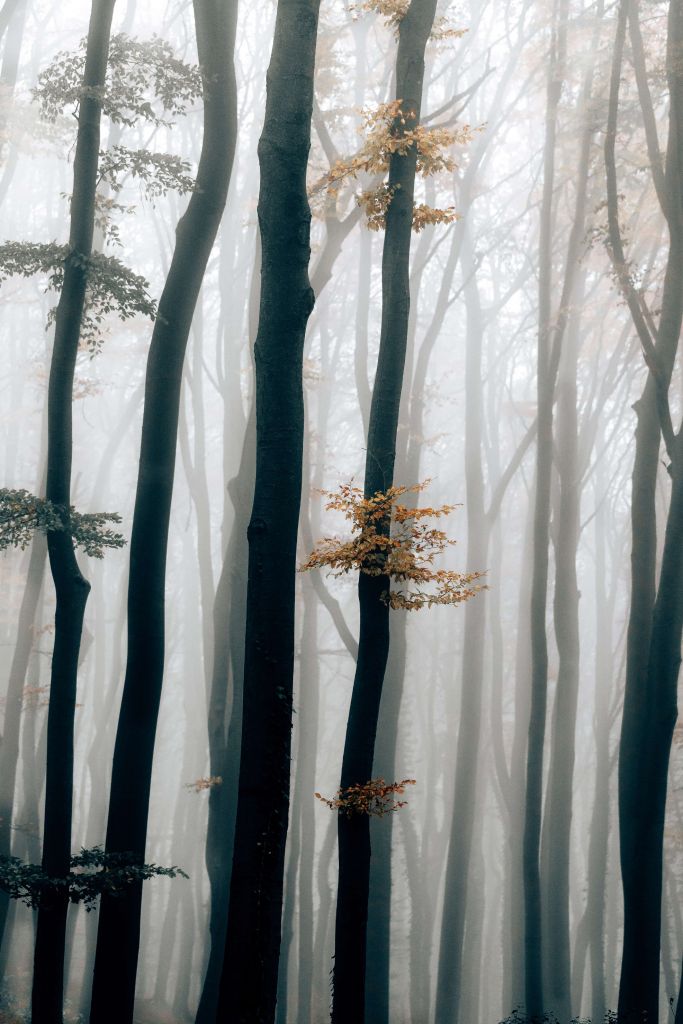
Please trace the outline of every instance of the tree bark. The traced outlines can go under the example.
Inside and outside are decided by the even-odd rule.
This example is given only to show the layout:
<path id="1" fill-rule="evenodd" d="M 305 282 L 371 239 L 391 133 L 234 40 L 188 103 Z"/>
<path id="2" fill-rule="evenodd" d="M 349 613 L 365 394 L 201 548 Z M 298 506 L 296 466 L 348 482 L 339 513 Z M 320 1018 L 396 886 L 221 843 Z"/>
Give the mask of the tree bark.
<path id="1" fill-rule="evenodd" d="M 663 836 L 669 754 L 677 710 L 676 695 L 683 616 L 683 567 L 679 548 L 683 526 L 683 485 L 681 432 L 673 436 L 668 405 L 668 393 L 683 320 L 683 158 L 679 149 L 683 130 L 683 72 L 679 57 L 683 41 L 683 13 L 675 0 L 668 7 L 667 68 L 670 107 L 666 159 L 662 166 L 644 64 L 640 50 L 637 5 L 629 0 L 620 4 L 612 69 L 605 148 L 610 251 L 619 283 L 630 310 L 650 373 L 641 399 L 636 406 L 637 419 L 632 491 L 632 582 L 627 644 L 627 671 L 619 755 L 619 800 L 620 850 L 624 899 L 624 935 L 618 1008 L 620 1021 L 639 1021 L 645 1012 L 651 1022 L 658 1019 L 660 960 Z M 659 320 L 655 337 L 628 274 L 619 227 L 615 151 L 621 68 L 627 21 L 631 27 L 632 49 L 653 181 L 669 231 L 669 246 Z M 672 492 L 666 527 L 659 583 L 655 590 L 656 550 L 655 496 L 661 435 L 665 438 L 671 463 Z"/>
<path id="2" fill-rule="evenodd" d="M 90 586 L 80 572 L 68 523 L 71 493 L 73 383 L 87 283 L 87 261 L 92 251 L 100 138 L 101 102 L 93 93 L 82 95 L 79 108 L 68 255 L 65 262 L 63 286 L 56 314 L 55 331 L 48 389 L 48 440 L 46 498 L 61 509 L 65 529 L 47 533 L 48 556 L 56 594 L 55 631 L 48 712 L 45 808 L 42 863 L 43 872 L 53 877 L 67 876 L 70 870 L 72 807 L 74 723 L 78 666 L 83 619 Z M 61 1024 L 64 989 L 65 936 L 68 895 L 63 891 L 43 899 L 38 913 L 32 996 L 32 1019 L 35 1024 Z M 97 90 L 104 87 L 114 0 L 94 0 L 91 10 L 83 82 L 84 89 Z"/>
<path id="3" fill-rule="evenodd" d="M 382 268 L 382 316 L 379 354 L 370 410 L 364 488 L 366 498 L 387 490 L 393 485 L 398 419 L 406 353 L 410 302 L 409 265 L 416 158 L 414 146 L 404 155 L 393 153 L 390 164 L 389 187 L 395 190 L 387 212 Z M 339 877 L 335 934 L 335 956 L 332 1019 L 335 1024 L 362 1024 L 365 1020 L 366 954 L 370 864 L 370 821 L 366 815 L 338 815 Z M 341 789 L 368 782 L 372 774 L 378 716 L 389 646 L 389 607 L 381 597 L 389 588 L 389 578 L 360 573 L 358 588 L 360 615 L 359 648 L 342 763 Z M 436 0 L 414 0 L 400 23 L 396 73 L 396 96 L 401 99 L 401 109 L 409 127 L 419 123 L 424 75 L 424 51 L 435 17 Z"/>
<path id="4" fill-rule="evenodd" d="M 273 1024 L 275 1010 L 281 923 L 284 857 L 288 820 L 293 674 L 296 549 L 302 474 L 303 418 L 302 370 L 305 329 L 315 299 L 307 276 L 310 256 L 310 212 L 306 191 L 306 172 L 310 141 L 319 0 L 279 0 L 273 47 L 268 73 L 265 121 L 259 145 L 261 179 L 258 212 L 262 252 L 260 314 L 254 353 L 256 377 L 256 468 L 254 500 L 247 535 L 249 547 L 241 757 L 226 942 L 218 999 L 218 1019 L 236 1024 Z"/>
<path id="5" fill-rule="evenodd" d="M 237 10 L 237 2 L 222 3 L 217 0 L 194 0 L 194 11 L 199 61 L 204 72 L 204 133 L 195 190 L 176 230 L 176 247 L 161 298 L 148 358 L 140 460 L 131 543 L 128 600 L 128 651 L 125 679 L 114 754 L 106 843 L 106 851 L 130 854 L 134 862 L 144 863 L 154 743 L 164 669 L 165 572 L 183 363 L 194 310 L 225 204 L 236 144 L 236 87 L 233 59 Z M 91 1009 L 91 1024 L 104 1024 L 113 1018 L 122 1024 L 132 1021 L 140 927 L 141 883 L 133 883 L 123 897 L 103 897 L 101 903 Z"/>

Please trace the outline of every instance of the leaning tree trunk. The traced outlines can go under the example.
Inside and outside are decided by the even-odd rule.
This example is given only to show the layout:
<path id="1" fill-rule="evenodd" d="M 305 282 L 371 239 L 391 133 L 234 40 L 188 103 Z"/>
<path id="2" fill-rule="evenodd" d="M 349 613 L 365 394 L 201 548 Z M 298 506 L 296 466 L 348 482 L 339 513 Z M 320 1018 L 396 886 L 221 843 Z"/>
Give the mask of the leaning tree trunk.
<path id="1" fill-rule="evenodd" d="M 632 581 L 627 643 L 627 671 L 619 755 L 619 803 L 620 851 L 624 900 L 624 934 L 618 1009 L 620 1020 L 639 1022 L 645 1012 L 649 1021 L 657 1021 L 659 997 L 663 836 L 669 754 L 676 715 L 676 689 L 680 659 L 683 567 L 675 545 L 680 544 L 683 509 L 681 505 L 682 454 L 681 433 L 673 434 L 668 403 L 668 393 L 679 342 L 683 312 L 683 158 L 679 147 L 683 129 L 683 69 L 678 55 L 683 45 L 683 13 L 677 0 L 671 0 L 668 19 L 667 66 L 670 105 L 666 159 L 663 165 L 644 59 L 636 4 L 631 0 L 621 0 L 612 67 L 605 148 L 610 252 L 616 275 L 628 305 L 650 371 L 642 397 L 636 405 L 637 420 L 631 508 L 632 528 Z M 655 190 L 669 230 L 669 246 L 657 332 L 646 321 L 626 264 L 619 225 L 615 151 L 621 68 L 627 20 L 630 24 L 633 59 Z M 668 514 L 659 584 L 655 590 L 656 566 L 655 495 L 662 433 L 671 459 L 672 495 Z"/>
<path id="2" fill-rule="evenodd" d="M 92 250 L 101 120 L 101 101 L 95 93 L 104 87 L 114 0 L 94 0 L 89 24 L 83 86 L 89 92 L 82 96 L 79 109 L 68 255 L 64 267 L 63 287 L 57 309 L 48 394 L 48 440 L 46 498 L 60 508 L 65 529 L 48 533 L 48 554 L 56 595 L 55 630 L 48 715 L 45 808 L 42 868 L 51 877 L 64 877 L 70 872 L 75 708 L 78 664 L 84 614 L 90 585 L 80 573 L 68 524 L 71 501 L 72 425 L 72 392 L 87 282 L 87 262 Z M 62 1024 L 66 916 L 69 896 L 63 891 L 44 898 L 38 913 L 32 999 L 33 1024 Z"/>
<path id="3" fill-rule="evenodd" d="M 389 187 L 394 190 L 387 212 L 382 268 L 382 316 L 379 354 L 370 412 L 364 487 L 366 499 L 389 489 L 393 483 L 398 417 L 405 362 L 410 301 L 409 265 L 416 159 L 414 146 L 406 154 L 393 153 L 390 164 Z M 335 933 L 335 956 L 332 1019 L 335 1024 L 363 1024 L 365 1017 L 365 983 L 370 864 L 370 821 L 366 815 L 338 815 L 339 877 Z M 389 588 L 388 576 L 374 576 L 361 572 L 358 585 L 360 616 L 359 647 L 342 763 L 341 789 L 368 782 L 372 775 L 377 722 L 389 646 L 389 608 L 382 596 Z M 400 98 L 403 117 L 412 127 L 419 122 L 424 74 L 424 53 L 435 16 L 436 0 L 413 0 L 400 23 L 396 73 L 396 96 Z"/>
<path id="4" fill-rule="evenodd" d="M 261 293 L 258 331 L 254 348 L 256 391 L 256 467 L 254 500 L 247 535 L 249 547 L 241 759 L 226 942 L 218 999 L 218 1020 L 243 1024 L 273 1024 L 275 1010 L 281 925 L 284 857 L 288 820 L 293 677 L 296 550 L 302 475 L 303 427 L 303 348 L 306 325 L 315 301 L 308 277 L 311 214 L 305 186 L 310 139 L 319 0 L 279 0 L 271 59 L 268 71 L 265 122 L 258 148 L 261 176 L 258 212 L 262 252 Z"/>
<path id="5" fill-rule="evenodd" d="M 177 227 L 175 250 L 161 298 L 148 358 L 139 471 L 132 532 L 128 597 L 128 652 L 123 694 L 114 754 L 106 844 L 107 852 L 130 853 L 135 863 L 144 863 L 153 753 L 164 668 L 165 573 L 183 362 L 193 315 L 205 270 L 225 205 L 236 143 L 236 87 L 233 58 L 237 10 L 236 0 L 194 0 L 194 11 L 199 61 L 204 74 L 204 134 L 195 190 Z M 141 882 L 132 883 L 122 897 L 102 897 L 94 972 L 91 1024 L 103 1024 L 113 1019 L 122 1024 L 132 1021 L 140 928 Z"/>

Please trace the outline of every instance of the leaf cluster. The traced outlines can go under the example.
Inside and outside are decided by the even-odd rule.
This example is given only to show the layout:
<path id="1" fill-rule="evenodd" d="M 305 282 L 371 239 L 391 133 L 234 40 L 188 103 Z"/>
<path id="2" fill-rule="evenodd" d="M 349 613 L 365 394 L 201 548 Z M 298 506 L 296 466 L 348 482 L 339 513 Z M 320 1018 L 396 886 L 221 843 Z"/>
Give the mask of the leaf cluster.
<path id="1" fill-rule="evenodd" d="M 199 778 L 190 783 L 185 784 L 185 788 L 198 793 L 204 791 L 210 790 L 223 784 L 223 780 L 222 776 L 210 776 Z"/>
<path id="2" fill-rule="evenodd" d="M 397 29 L 408 12 L 410 5 L 410 0 L 363 0 L 363 2 L 351 4 L 349 9 L 355 14 L 372 12 L 380 15 L 390 27 Z M 460 38 L 467 33 L 467 29 L 457 29 L 451 26 L 447 18 L 439 15 L 435 20 L 434 25 L 430 34 L 430 39 L 439 41 L 447 39 Z"/>
<path id="3" fill-rule="evenodd" d="M 403 494 L 421 492 L 427 485 L 428 481 L 420 485 L 394 487 L 366 498 L 361 489 L 350 484 L 342 484 L 337 492 L 323 492 L 328 499 L 326 510 L 340 511 L 351 524 L 352 537 L 346 540 L 329 536 L 319 541 L 300 571 L 326 568 L 335 576 L 341 576 L 354 569 L 371 576 L 387 576 L 389 580 L 404 585 L 386 591 L 382 598 L 393 609 L 416 610 L 434 605 L 457 604 L 469 599 L 481 589 L 475 582 L 484 576 L 481 572 L 462 574 L 451 570 L 435 569 L 433 563 L 436 556 L 455 543 L 441 530 L 431 525 L 429 520 L 437 520 L 451 513 L 457 506 L 448 505 L 420 508 L 408 506 L 397 501 Z"/>
<path id="4" fill-rule="evenodd" d="M 424 178 L 446 171 L 452 171 L 456 165 L 450 150 L 453 145 L 469 143 L 475 131 L 467 124 L 452 130 L 443 126 L 428 127 L 420 124 L 413 124 L 414 116 L 402 110 L 402 100 L 395 100 L 364 112 L 360 130 L 365 138 L 360 150 L 351 157 L 336 161 L 325 176 L 311 188 L 311 195 L 322 192 L 330 196 L 336 196 L 345 184 L 363 174 L 384 177 L 388 172 L 393 154 L 405 156 L 412 150 L 416 152 L 416 171 Z M 385 216 L 394 194 L 393 189 L 384 181 L 360 194 L 356 200 L 366 213 L 368 227 L 374 231 L 385 227 Z M 413 227 L 418 231 L 430 223 L 448 223 L 458 218 L 454 208 L 434 209 L 423 204 L 414 208 Z"/>
<path id="5" fill-rule="evenodd" d="M 397 795 L 403 795 L 407 785 L 416 785 L 416 779 L 404 779 L 399 782 L 387 783 L 382 777 L 339 789 L 335 797 L 329 799 L 316 792 L 315 797 L 332 809 L 349 817 L 359 814 L 369 816 L 382 817 L 397 810 L 406 805 L 407 801 L 396 799 Z"/>
<path id="6" fill-rule="evenodd" d="M 188 875 L 177 866 L 167 867 L 137 862 L 131 853 L 107 853 L 99 846 L 87 849 L 81 849 L 80 853 L 71 857 L 71 869 L 68 875 L 55 877 L 47 874 L 40 865 L 24 863 L 17 857 L 0 857 L 0 890 L 30 907 L 39 907 L 41 903 L 58 895 L 66 894 L 71 903 L 81 903 L 87 911 L 93 910 L 98 897 L 104 894 L 116 897 L 124 894 L 130 885 L 160 876 L 172 878 L 179 876 L 188 879 Z"/>
<path id="7" fill-rule="evenodd" d="M 123 536 L 109 528 L 108 523 L 121 523 L 121 517 L 116 513 L 97 512 L 93 513 L 79 513 L 72 506 L 67 514 L 63 508 L 46 499 L 38 497 L 23 489 L 18 490 L 2 488 L 0 492 L 0 550 L 16 547 L 23 549 L 29 544 L 36 529 L 45 533 L 65 530 L 71 534 L 75 546 L 82 548 L 87 555 L 97 558 L 103 558 L 105 548 L 121 548 L 125 543 Z"/>
<path id="8" fill-rule="evenodd" d="M 121 33 L 111 38 L 105 86 L 103 90 L 83 89 L 86 41 L 82 39 L 78 51 L 59 52 L 38 78 L 38 85 L 33 91 L 34 98 L 39 104 L 42 116 L 49 121 L 54 121 L 69 107 L 77 107 L 84 95 L 100 99 L 103 113 L 115 123 L 132 126 L 142 119 L 156 126 L 169 126 L 173 122 L 168 118 L 183 113 L 202 93 L 202 76 L 199 67 L 185 63 L 177 57 L 169 43 L 155 36 L 145 42 Z"/>
<path id="9" fill-rule="evenodd" d="M 115 313 L 124 321 L 138 314 L 154 319 L 157 305 L 148 293 L 148 283 L 143 277 L 134 273 L 114 256 L 96 253 L 87 258 L 66 245 L 61 245 L 55 242 L 45 243 L 6 241 L 0 245 L 0 283 L 12 276 L 30 277 L 39 274 L 47 275 L 48 289 L 59 291 L 63 285 L 65 265 L 69 261 L 87 273 L 86 303 L 81 326 L 81 339 L 92 353 L 98 351 L 102 343 L 100 325 L 108 314 Z M 53 308 L 48 317 L 48 324 L 54 321 L 56 312 Z"/>
<path id="10" fill-rule="evenodd" d="M 383 17 L 388 25 L 392 27 L 397 28 L 407 13 L 410 6 L 410 0 L 364 0 L 364 2 L 352 4 L 350 9 L 354 12 L 358 12 L 365 13 L 369 12 L 376 13 Z"/>
<path id="11" fill-rule="evenodd" d="M 132 150 L 123 146 L 114 146 L 100 153 L 99 171 L 101 180 L 108 181 L 115 193 L 122 189 L 122 176 L 129 173 L 140 180 L 147 198 L 154 199 L 164 195 L 170 191 L 176 191 L 182 194 L 193 191 L 195 187 L 194 179 L 189 172 L 191 168 L 188 162 L 175 155 L 164 153 L 157 153 L 146 149 Z"/>

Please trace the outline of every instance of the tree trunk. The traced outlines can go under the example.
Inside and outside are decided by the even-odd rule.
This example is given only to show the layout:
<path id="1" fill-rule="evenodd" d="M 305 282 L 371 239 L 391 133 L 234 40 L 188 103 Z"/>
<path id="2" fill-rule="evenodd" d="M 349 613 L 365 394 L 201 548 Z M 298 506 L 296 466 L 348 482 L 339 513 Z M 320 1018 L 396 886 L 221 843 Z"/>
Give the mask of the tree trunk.
<path id="1" fill-rule="evenodd" d="M 148 358 L 140 460 L 131 543 L 128 601 L 128 652 L 124 687 L 114 754 L 106 844 L 107 852 L 128 852 L 136 863 L 144 863 L 153 753 L 164 666 L 165 571 L 183 363 L 193 314 L 207 263 L 225 205 L 236 142 L 236 88 L 233 60 L 237 5 L 216 0 L 195 0 L 194 9 L 199 60 L 204 72 L 204 133 L 195 191 L 177 227 L 175 250 L 160 302 Z M 123 897 L 103 897 L 101 903 L 91 1009 L 91 1024 L 104 1024 L 114 1017 L 122 1024 L 132 1020 L 140 929 L 141 883 L 133 883 Z"/>
<path id="2" fill-rule="evenodd" d="M 32 542 L 24 592 L 20 608 L 17 629 L 17 642 L 11 662 L 5 706 L 3 735 L 0 744 L 0 857 L 9 857 L 12 853 L 11 834 L 14 811 L 16 781 L 19 753 L 21 719 L 27 670 L 35 638 L 36 616 L 41 589 L 43 585 L 47 548 L 45 538 L 40 534 L 36 534 Z M 5 893 L 0 893 L 0 946 L 4 938 L 10 899 Z"/>
<path id="3" fill-rule="evenodd" d="M 627 672 L 619 756 L 619 798 L 620 850 L 624 899 L 624 935 L 618 1010 L 622 1021 L 639 1021 L 645 1012 L 652 1023 L 658 1019 L 661 927 L 662 849 L 668 766 L 672 733 L 677 714 L 676 697 L 683 610 L 683 567 L 680 550 L 683 510 L 680 431 L 671 441 L 672 494 L 667 520 L 659 584 L 655 593 L 656 541 L 655 495 L 662 424 L 662 406 L 668 406 L 668 392 L 679 341 L 683 311 L 683 213 L 681 199 L 683 176 L 680 140 L 683 129 L 683 70 L 676 56 L 683 44 L 683 13 L 675 0 L 668 9 L 667 69 L 670 99 L 668 144 L 664 169 L 658 147 L 651 142 L 653 113 L 639 47 L 638 5 L 625 0 L 620 6 L 612 71 L 605 148 L 611 256 L 651 371 L 638 406 L 632 491 L 632 578 L 627 647 Z M 642 310 L 623 272 L 624 260 L 618 223 L 618 196 L 614 158 L 621 68 L 627 18 L 631 25 L 631 42 L 654 184 L 669 230 L 669 248 L 656 339 L 642 321 Z"/>
<path id="4" fill-rule="evenodd" d="M 70 869 L 72 809 L 74 723 L 78 665 L 83 619 L 90 586 L 79 571 L 68 521 L 71 498 L 72 430 L 72 392 L 87 282 L 87 264 L 92 246 L 100 136 L 101 102 L 92 95 L 83 95 L 79 109 L 69 243 L 61 295 L 57 309 L 48 394 L 48 441 L 46 498 L 61 508 L 65 529 L 48 533 L 48 553 L 56 595 L 55 629 L 47 729 L 46 784 L 42 868 L 51 877 L 68 876 Z M 68 895 L 63 892 L 45 897 L 39 909 L 36 938 L 32 998 L 32 1019 L 35 1024 L 61 1024 L 63 1007 L 65 935 Z M 83 84 L 85 89 L 102 89 L 105 78 L 114 0 L 93 0 L 89 26 Z"/>
<path id="5" fill-rule="evenodd" d="M 393 484 L 397 429 L 407 341 L 410 300 L 409 287 L 409 265 L 416 158 L 414 146 L 405 155 L 393 154 L 390 161 L 389 187 L 395 190 L 387 212 L 382 268 L 382 317 L 379 354 L 371 405 L 367 444 L 364 490 L 366 498 L 389 489 Z M 332 1019 L 335 1024 L 363 1024 L 365 1017 L 365 990 L 370 861 L 370 821 L 366 815 L 338 815 L 339 877 L 335 934 L 335 957 Z M 368 782 L 372 775 L 377 722 L 389 646 L 389 607 L 381 597 L 389 588 L 389 578 L 360 573 L 358 588 L 360 615 L 359 649 L 346 734 L 341 775 L 341 789 Z M 419 123 L 424 75 L 424 51 L 435 17 L 436 0 L 414 0 L 400 23 L 396 73 L 396 96 L 400 98 L 403 115 L 411 126 Z"/>
<path id="6" fill-rule="evenodd" d="M 548 76 L 542 201 L 539 251 L 539 309 L 537 387 L 538 420 L 530 629 L 531 633 L 531 702 L 528 737 L 523 852 L 525 985 L 526 1012 L 531 1021 L 541 1021 L 544 1011 L 542 964 L 543 960 L 540 867 L 539 863 L 543 788 L 543 760 L 546 720 L 548 662 L 546 623 L 549 551 L 550 493 L 553 451 L 553 400 L 559 350 L 553 343 L 551 320 L 552 269 L 552 222 L 557 116 L 562 87 L 562 69 L 566 44 L 567 1 L 562 0 L 560 11 L 554 15 Z"/>
<path id="7" fill-rule="evenodd" d="M 249 550 L 241 760 L 225 953 L 218 997 L 218 1019 L 236 1024 L 272 1024 L 275 1011 L 280 938 L 284 859 L 288 818 L 293 675 L 296 548 L 302 473 L 303 419 L 302 369 L 305 328 L 315 300 L 307 277 L 310 255 L 310 212 L 306 191 L 306 170 L 309 151 L 319 0 L 279 0 L 268 76 L 265 121 L 259 145 L 261 179 L 258 212 L 262 251 L 260 315 L 255 348 L 256 390 L 256 469 L 254 502 L 247 534 Z"/>
<path id="8" fill-rule="evenodd" d="M 486 621 L 486 602 L 482 593 L 477 599 L 466 603 L 462 668 L 463 686 L 457 744 L 454 801 L 447 860 L 436 1001 L 436 1024 L 457 1024 L 460 1008 L 469 871 L 475 823 L 477 778 L 482 715 Z M 474 264 L 471 238 L 463 243 L 462 273 L 467 280 L 465 291 L 467 315 L 467 333 L 465 395 L 465 459 L 467 526 L 466 572 L 480 571 L 487 563 L 491 527 L 485 510 L 482 459 L 482 358 L 484 328 L 477 284 L 474 275 Z"/>

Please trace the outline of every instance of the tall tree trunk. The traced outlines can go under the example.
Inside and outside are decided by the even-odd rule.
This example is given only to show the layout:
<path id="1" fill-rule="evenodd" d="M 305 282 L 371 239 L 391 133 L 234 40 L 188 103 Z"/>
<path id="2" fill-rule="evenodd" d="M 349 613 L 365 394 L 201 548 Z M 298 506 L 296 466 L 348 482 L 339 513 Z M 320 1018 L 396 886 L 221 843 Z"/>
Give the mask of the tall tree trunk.
<path id="1" fill-rule="evenodd" d="M 131 543 L 128 600 L 128 652 L 123 694 L 115 746 L 106 841 L 107 852 L 130 853 L 136 863 L 144 862 L 154 744 L 164 668 L 165 573 L 183 363 L 193 314 L 207 263 L 225 205 L 236 143 L 236 86 L 233 59 L 237 11 L 236 1 L 194 0 L 194 11 L 199 61 L 204 74 L 204 133 L 197 177 L 197 187 L 176 230 L 176 246 L 160 302 L 148 358 L 140 460 Z M 121 1024 L 132 1021 L 140 928 L 141 882 L 131 884 L 123 897 L 102 897 L 96 952 L 91 1013 L 91 1024 L 104 1024 L 114 1018 Z"/>
<path id="2" fill-rule="evenodd" d="M 537 379 L 537 400 L 538 410 L 532 582 L 530 627 L 531 633 L 531 702 L 528 737 L 523 852 L 525 985 L 526 1012 L 531 1021 L 541 1021 L 544 1011 L 542 968 L 542 917 L 541 912 L 540 849 L 543 783 L 543 758 L 545 738 L 548 664 L 546 621 L 549 554 L 550 493 L 553 453 L 553 404 L 559 349 L 553 342 L 551 314 L 553 240 L 552 235 L 557 117 L 562 88 L 566 38 L 567 0 L 560 0 L 559 9 L 554 12 L 547 87 L 546 116 L 539 254 L 539 313 Z"/>
<path id="3" fill-rule="evenodd" d="M 436 1024 L 450 1024 L 459 1020 L 469 873 L 475 821 L 477 777 L 483 701 L 486 606 L 483 594 L 475 601 L 468 602 L 464 610 L 465 619 L 462 670 L 463 683 L 457 746 L 452 828 L 448 847 L 436 1001 Z M 484 326 L 474 267 L 472 241 L 468 236 L 463 244 L 462 271 L 466 279 L 467 339 L 465 381 L 465 463 L 467 523 L 467 545 L 466 572 L 477 571 L 487 564 L 490 534 L 490 525 L 485 509 L 482 458 L 482 357 Z"/>
<path id="4" fill-rule="evenodd" d="M 249 551 L 241 758 L 226 942 L 218 999 L 218 1019 L 236 1024 L 272 1024 L 275 1012 L 281 921 L 284 858 L 288 818 L 294 647 L 295 563 L 302 474 L 303 418 L 302 368 L 305 328 L 315 300 L 307 276 L 310 256 L 310 211 L 305 187 L 310 138 L 319 0 L 279 0 L 272 53 L 268 71 L 265 122 L 259 145 L 261 177 L 258 211 L 262 253 L 260 313 L 255 349 L 256 391 L 256 468 L 254 502 L 247 534 Z"/>
<path id="5" fill-rule="evenodd" d="M 78 568 L 68 521 L 71 492 L 73 382 L 87 282 L 87 262 L 92 250 L 102 105 L 95 92 L 104 88 L 114 0 L 93 0 L 89 25 L 83 83 L 84 91 L 79 108 L 68 255 L 65 262 L 63 286 L 57 310 L 48 392 L 48 441 L 46 498 L 61 508 L 65 529 L 47 533 L 48 556 L 56 593 L 55 630 L 48 715 L 45 808 L 42 868 L 51 877 L 64 877 L 70 872 L 72 809 L 74 723 L 78 664 L 84 613 L 90 587 Z M 45 897 L 39 909 L 36 938 L 32 998 L 32 1019 L 35 1024 L 62 1024 L 65 935 L 68 896 L 64 891 Z"/>
<path id="6" fill-rule="evenodd" d="M 409 267 L 416 157 L 413 146 L 406 154 L 393 153 L 390 164 L 389 187 L 394 190 L 387 213 L 382 268 L 382 317 L 379 353 L 369 420 L 364 488 L 366 498 L 387 490 L 393 485 L 398 418 L 405 363 L 410 302 Z M 335 933 L 335 956 L 332 1019 L 335 1024 L 363 1024 L 365 1017 L 365 991 L 370 862 L 370 821 L 366 815 L 338 815 L 339 877 Z M 360 615 L 359 648 L 342 763 L 341 789 L 368 782 L 372 775 L 378 715 L 389 647 L 389 607 L 381 597 L 389 588 L 389 578 L 360 573 L 358 588 Z M 419 123 L 424 75 L 424 51 L 435 17 L 436 0 L 413 0 L 400 23 L 396 73 L 396 96 L 401 99 L 402 115 L 411 126 Z"/>
<path id="7" fill-rule="evenodd" d="M 46 541 L 42 534 L 36 534 L 33 539 L 30 552 L 25 587 L 20 608 L 17 629 L 17 643 L 12 656 L 5 705 L 2 739 L 0 743 L 0 857 L 9 857 L 11 853 L 11 836 L 19 752 L 21 718 L 28 665 L 35 640 L 36 613 L 43 583 L 47 551 Z M 0 946 L 4 938 L 10 899 L 5 893 L 0 893 Z"/>
<path id="8" fill-rule="evenodd" d="M 659 994 L 663 834 L 669 753 L 676 716 L 676 688 L 680 658 L 683 566 L 676 545 L 681 543 L 683 507 L 680 432 L 674 436 L 668 405 L 668 392 L 678 346 L 683 315 L 683 160 L 680 141 L 683 134 L 683 71 L 679 57 L 683 41 L 683 12 L 676 0 L 669 4 L 667 63 L 670 108 L 666 162 L 662 165 L 642 49 L 636 2 L 625 0 L 620 4 L 612 68 L 605 149 L 610 250 L 617 277 L 630 310 L 650 372 L 641 400 L 636 405 L 637 421 L 632 490 L 632 582 L 627 644 L 627 671 L 619 755 L 619 800 L 620 850 L 624 899 L 624 935 L 618 1010 L 623 1021 L 639 1021 L 646 1012 L 650 1021 L 657 1021 Z M 630 25 L 633 56 L 653 182 L 669 231 L 669 248 L 656 336 L 649 326 L 627 270 L 619 226 L 615 150 L 621 69 L 627 21 Z M 659 584 L 655 590 L 656 548 L 655 496 L 661 434 L 664 433 L 671 462 L 672 494 L 667 520 Z"/>
<path id="9" fill-rule="evenodd" d="M 195 1024 L 214 1024 L 225 943 L 239 771 L 242 718 L 242 684 L 244 676 L 244 641 L 246 621 L 246 597 L 248 570 L 248 553 L 244 538 L 248 528 L 250 504 L 253 499 L 255 470 L 256 428 L 255 405 L 252 399 L 246 423 L 238 472 L 227 484 L 228 498 L 233 510 L 233 518 L 215 594 L 213 633 L 214 641 L 208 711 L 210 774 L 222 778 L 222 784 L 210 790 L 205 858 L 210 887 L 210 950 Z M 260 240 L 257 233 L 249 299 L 249 346 L 256 337 L 260 291 Z M 223 433 L 227 432 L 229 413 L 226 407 Z M 224 531 L 229 509 L 227 500 L 224 509 Z"/>

